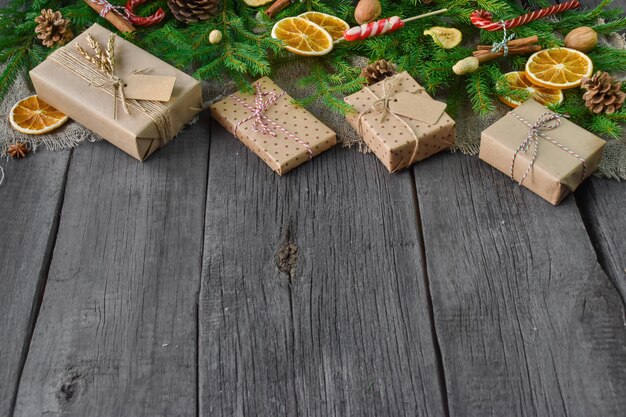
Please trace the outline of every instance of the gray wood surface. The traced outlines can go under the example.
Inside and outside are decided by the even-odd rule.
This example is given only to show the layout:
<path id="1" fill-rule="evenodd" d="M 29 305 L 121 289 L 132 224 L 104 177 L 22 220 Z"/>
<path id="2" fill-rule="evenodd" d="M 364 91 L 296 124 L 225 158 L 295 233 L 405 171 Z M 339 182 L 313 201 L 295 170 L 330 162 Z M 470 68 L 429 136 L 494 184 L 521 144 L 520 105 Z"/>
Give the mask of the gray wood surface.
<path id="1" fill-rule="evenodd" d="M 626 184 L 615 181 L 605 180 L 597 178 L 590 178 L 577 193 L 577 201 L 590 236 L 599 258 L 599 262 L 618 288 L 623 299 L 626 300 L 626 214 L 624 210 L 626 206 Z"/>
<path id="2" fill-rule="evenodd" d="M 623 319 L 625 307 L 610 280 L 600 267 L 574 200 L 570 198 L 556 208 L 511 182 L 506 176 L 477 160 L 459 155 L 447 155 L 425 161 L 414 168 L 426 251 L 427 264 L 437 335 L 441 347 L 451 416 L 522 415 L 558 416 L 619 416 L 626 410 L 626 330 Z"/>
<path id="3" fill-rule="evenodd" d="M 623 299 L 626 295 L 626 184 L 593 178 L 561 206 L 554 208 L 474 158 L 443 153 L 398 175 L 388 175 L 374 156 L 336 148 L 282 178 L 274 175 L 260 160 L 217 126 L 210 127 L 206 113 L 199 123 L 141 165 L 107 143 L 85 144 L 70 152 L 40 152 L 23 160 L 4 163 L 8 179 L 0 188 L 0 417 L 225 416 L 623 416 L 626 409 L 626 326 Z M 582 5 L 589 8 L 600 0 L 587 0 Z"/>
<path id="4" fill-rule="evenodd" d="M 0 189 L 0 318 L 0 398 L 0 416 L 10 416 L 21 372 L 28 349 L 33 326 L 38 313 L 40 299 L 45 283 L 52 248 L 56 239 L 56 230 L 58 223 L 58 214 L 63 197 L 66 171 L 70 153 L 66 151 L 56 153 L 38 152 L 23 160 L 15 161 L 0 161 L 5 168 L 7 177 Z"/>
<path id="5" fill-rule="evenodd" d="M 431 333 L 430 317 L 410 174 L 388 175 L 373 157 L 335 148 L 298 169 L 296 175 L 276 176 L 260 160 L 220 127 L 214 127 L 210 157 L 204 264 L 200 308 L 200 400 L 202 416 L 286 415 L 313 416 L 439 416 L 445 412 L 438 380 L 437 359 Z"/>
<path id="6" fill-rule="evenodd" d="M 204 118 L 195 128 L 189 130 L 145 163 L 139 163 L 105 142 L 81 146 L 73 151 L 60 225 L 41 309 L 20 383 L 14 417 L 53 416 L 99 417 L 108 416 L 196 416 L 197 304 L 201 263 L 209 135 L 208 120 Z"/>

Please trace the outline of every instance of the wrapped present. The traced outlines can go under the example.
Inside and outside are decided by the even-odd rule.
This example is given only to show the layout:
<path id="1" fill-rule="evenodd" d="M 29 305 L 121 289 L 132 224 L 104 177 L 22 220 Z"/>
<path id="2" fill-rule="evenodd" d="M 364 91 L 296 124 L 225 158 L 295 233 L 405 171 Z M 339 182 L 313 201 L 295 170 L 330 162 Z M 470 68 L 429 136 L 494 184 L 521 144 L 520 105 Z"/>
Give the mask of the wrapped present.
<path id="1" fill-rule="evenodd" d="M 31 71 L 30 75 L 38 95 L 42 99 L 135 158 L 142 161 L 160 147 L 168 143 L 202 108 L 202 91 L 198 81 L 100 26 L 95 24 L 65 46 L 55 51 L 43 62 Z"/>
<path id="2" fill-rule="evenodd" d="M 313 158 L 336 144 L 336 134 L 317 119 L 305 109 L 293 103 L 291 98 L 266 76 L 254 82 L 254 94 L 235 93 L 210 106 L 212 117 L 255 153 L 275 172 L 282 175 Z"/>
<path id="3" fill-rule="evenodd" d="M 531 99 L 510 112 L 491 126 L 482 132 L 479 158 L 556 206 L 570 193 L 574 191 L 583 181 L 597 169 L 606 142 L 591 133 L 571 122 L 564 116 L 553 112 Z"/>
<path id="4" fill-rule="evenodd" d="M 451 147 L 455 141 L 455 123 L 445 112 L 445 104 L 431 98 L 417 82 L 405 71 L 361 90 L 345 98 L 345 102 L 353 106 L 356 111 L 347 115 L 348 121 L 357 131 L 364 141 L 384 164 L 390 172 L 395 172 Z"/>

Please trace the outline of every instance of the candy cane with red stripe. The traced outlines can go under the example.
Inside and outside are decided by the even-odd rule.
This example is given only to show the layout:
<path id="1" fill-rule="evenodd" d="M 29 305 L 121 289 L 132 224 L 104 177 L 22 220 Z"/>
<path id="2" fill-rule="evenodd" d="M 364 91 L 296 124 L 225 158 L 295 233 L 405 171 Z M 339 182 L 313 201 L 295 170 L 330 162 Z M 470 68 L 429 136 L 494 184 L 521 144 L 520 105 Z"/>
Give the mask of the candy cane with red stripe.
<path id="1" fill-rule="evenodd" d="M 130 22 L 137 26 L 149 26 L 157 23 L 161 21 L 165 17 L 165 13 L 162 8 L 159 8 L 153 15 L 145 17 L 137 16 L 134 12 L 135 7 L 142 4 L 148 0 L 128 0 L 124 8 L 126 16 Z"/>
<path id="2" fill-rule="evenodd" d="M 528 13 L 513 19 L 510 19 L 503 22 L 493 22 L 493 17 L 490 12 L 483 10 L 477 10 L 473 12 L 470 17 L 471 23 L 480 28 L 489 31 L 494 31 L 501 30 L 505 27 L 509 29 L 520 26 L 538 19 L 580 7 L 580 1 L 570 1 L 565 3 L 555 5 Z"/>

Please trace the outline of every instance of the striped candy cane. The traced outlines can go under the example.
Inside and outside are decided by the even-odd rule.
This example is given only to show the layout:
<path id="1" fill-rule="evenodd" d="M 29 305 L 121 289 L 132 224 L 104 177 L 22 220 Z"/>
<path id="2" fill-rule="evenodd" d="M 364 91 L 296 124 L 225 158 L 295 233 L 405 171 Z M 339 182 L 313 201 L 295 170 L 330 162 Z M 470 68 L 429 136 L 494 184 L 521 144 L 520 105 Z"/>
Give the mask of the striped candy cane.
<path id="1" fill-rule="evenodd" d="M 505 21 L 493 22 L 493 17 L 490 12 L 483 10 L 477 10 L 473 12 L 470 17 L 471 23 L 480 28 L 489 31 L 494 31 L 501 30 L 504 28 L 509 29 L 517 27 L 538 19 L 563 12 L 567 10 L 575 9 L 580 7 L 580 1 L 569 1 L 569 2 L 558 4 L 523 15 L 516 18 L 507 20 Z"/>
<path id="2" fill-rule="evenodd" d="M 372 37 L 396 31 L 404 26 L 404 22 L 397 15 L 392 17 L 383 19 L 358 26 L 352 27 L 344 32 L 344 39 L 347 41 L 363 40 Z"/>
<path id="3" fill-rule="evenodd" d="M 105 17 L 108 13 L 112 11 L 125 18 L 134 25 L 141 26 L 149 26 L 158 23 L 165 17 L 165 13 L 162 8 L 159 8 L 153 15 L 146 17 L 137 16 L 134 12 L 134 8 L 139 5 L 144 3 L 148 0 L 128 0 L 125 6 L 117 6 L 112 4 L 107 0 L 90 0 L 92 3 L 104 6 L 100 12 L 100 16 Z"/>

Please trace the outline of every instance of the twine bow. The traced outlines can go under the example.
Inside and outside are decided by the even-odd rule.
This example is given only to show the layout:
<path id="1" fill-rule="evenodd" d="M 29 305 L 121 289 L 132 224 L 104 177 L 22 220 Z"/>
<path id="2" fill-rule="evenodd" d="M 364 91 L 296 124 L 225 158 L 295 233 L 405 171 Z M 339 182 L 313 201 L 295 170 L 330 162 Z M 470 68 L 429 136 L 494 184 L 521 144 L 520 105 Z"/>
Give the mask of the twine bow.
<path id="1" fill-rule="evenodd" d="M 515 38 L 515 32 L 507 36 L 507 31 L 506 27 L 502 21 L 503 33 L 503 39 L 498 42 L 494 42 L 492 46 L 491 52 L 494 53 L 500 52 L 502 49 L 504 57 L 508 56 L 509 49 L 508 48 L 508 42 Z"/>
<path id="2" fill-rule="evenodd" d="M 514 170 L 516 158 L 520 153 L 525 154 L 533 145 L 533 154 L 529 165 L 525 172 L 519 181 L 519 185 L 521 186 L 533 167 L 537 157 L 540 137 L 547 140 L 561 149 L 567 152 L 581 161 L 583 166 L 581 183 L 586 176 L 587 164 L 585 159 L 570 149 L 549 136 L 543 133 L 544 130 L 552 130 L 558 128 L 561 123 L 561 117 L 568 117 L 557 113 L 549 112 L 544 113 L 532 124 L 517 114 L 513 111 L 509 112 L 523 123 L 529 127 L 526 138 L 519 146 L 516 150 L 513 156 L 510 171 L 510 176 L 514 181 Z"/>
<path id="3" fill-rule="evenodd" d="M 414 146 L 411 157 L 407 160 L 401 160 L 390 172 L 395 172 L 404 168 L 410 164 L 415 159 L 418 148 L 418 138 L 416 133 L 412 127 L 401 117 L 392 110 L 389 105 L 396 93 L 396 88 L 399 80 L 398 76 L 386 78 L 382 83 L 382 96 L 377 96 L 367 85 L 365 88 L 375 99 L 374 103 L 368 108 L 361 112 L 358 117 L 358 132 L 361 137 L 363 136 L 363 120 L 364 116 L 373 111 L 380 113 L 380 122 L 384 121 L 386 116 L 390 114 L 402 123 L 408 130 L 411 134 L 414 140 Z M 413 93 L 417 93 L 423 91 L 422 87 Z"/>
<path id="4" fill-rule="evenodd" d="M 77 43 L 75 48 L 83 57 L 97 68 L 99 74 L 92 76 L 89 80 L 90 84 L 98 88 L 106 88 L 113 87 L 113 95 L 114 101 L 113 118 L 117 119 L 117 106 L 118 98 L 120 98 L 122 103 L 123 108 L 126 114 L 131 115 L 130 111 L 124 91 L 124 87 L 126 87 L 126 82 L 115 73 L 115 34 L 111 33 L 107 45 L 106 50 L 103 50 L 100 44 L 88 33 L 87 40 L 88 44 L 94 51 L 95 55 L 91 55 Z M 144 69 L 131 71 L 130 75 L 144 73 L 148 68 Z"/>
<path id="5" fill-rule="evenodd" d="M 286 94 L 284 91 L 277 95 L 275 91 L 264 92 L 260 83 L 258 81 L 255 85 L 255 91 L 254 106 L 250 106 L 247 102 L 240 98 L 234 93 L 230 97 L 252 112 L 249 116 L 241 120 L 235 125 L 234 132 L 234 136 L 240 139 L 238 133 L 240 126 L 254 119 L 252 129 L 264 135 L 269 135 L 273 137 L 277 136 L 276 129 L 282 132 L 288 137 L 303 146 L 306 150 L 309 160 L 313 158 L 313 151 L 310 145 L 296 136 L 285 128 L 270 118 L 265 113 L 268 108 L 275 104 L 278 100 Z"/>
<path id="6" fill-rule="evenodd" d="M 76 52 L 66 48 L 60 48 L 50 55 L 50 59 L 91 85 L 112 96 L 114 100 L 113 117 L 117 119 L 117 100 L 121 99 L 124 110 L 130 116 L 130 108 L 152 119 L 159 133 L 159 139 L 162 145 L 168 143 L 176 134 L 173 128 L 173 121 L 170 109 L 162 103 L 151 100 L 140 100 L 128 99 L 124 93 L 125 81 L 114 72 L 116 59 L 115 54 L 115 34 L 111 33 L 105 51 L 101 46 L 89 33 L 86 37 L 88 44 L 94 50 L 94 55 L 88 54 L 77 42 L 75 46 Z M 148 69 L 133 70 L 130 74 L 140 74 Z"/>
<path id="7" fill-rule="evenodd" d="M 113 87 L 114 93 L 114 112 L 113 116 L 115 120 L 117 117 L 117 108 L 118 96 L 121 100 L 122 106 L 126 114 L 131 115 L 130 109 L 128 108 L 127 101 L 124 91 L 125 84 L 124 80 L 119 77 L 115 75 L 109 75 L 108 77 L 102 76 L 95 77 L 91 80 L 90 84 L 98 88 L 102 88 Z"/>

